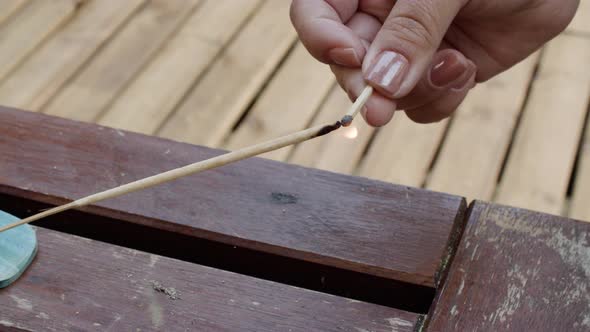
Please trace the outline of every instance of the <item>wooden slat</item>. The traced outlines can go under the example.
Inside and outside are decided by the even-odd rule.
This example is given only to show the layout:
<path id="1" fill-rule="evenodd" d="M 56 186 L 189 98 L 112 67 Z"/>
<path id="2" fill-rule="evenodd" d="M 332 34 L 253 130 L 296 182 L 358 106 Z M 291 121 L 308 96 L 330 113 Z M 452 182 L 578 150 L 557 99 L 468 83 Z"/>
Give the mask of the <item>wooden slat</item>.
<path id="1" fill-rule="evenodd" d="M 584 122 L 590 90 L 590 75 L 583 69 L 590 58 L 590 42 L 585 38 L 563 35 L 549 43 L 541 63 L 539 73 L 535 82 L 520 125 L 498 192 L 496 200 L 501 203 L 557 214 L 561 213 Z"/>
<path id="2" fill-rule="evenodd" d="M 28 59 L 13 72 L 0 86 L 0 104 L 7 106 L 23 108 L 30 110 L 38 110 L 54 95 L 109 38 L 145 0 L 133 0 L 131 1 L 92 1 L 84 5 L 77 14 L 63 29 L 58 32 Z"/>
<path id="3" fill-rule="evenodd" d="M 513 133 L 518 117 L 522 109 L 537 57 L 533 56 L 509 71 L 476 88 L 468 97 L 455 116 L 450 129 L 427 184 L 427 188 L 439 191 L 460 194 L 471 199 L 491 200 Z"/>
<path id="4" fill-rule="evenodd" d="M 160 48 L 191 13 L 200 1 L 196 0 L 154 0 L 148 2 L 114 39 L 109 42 L 77 76 L 66 85 L 60 92 L 43 110 L 49 114 L 86 121 L 93 121 L 113 100 L 146 65 Z"/>
<path id="5" fill-rule="evenodd" d="M 415 284 L 432 286 L 436 283 L 439 267 L 443 267 L 460 223 L 464 200 L 457 197 L 289 165 L 256 158 L 101 203 L 87 210 L 93 213 L 115 217 L 127 222 L 273 254 Z M 0 165 L 0 192 L 52 204 L 60 203 L 219 154 L 217 151 L 126 132 L 44 116 L 39 114 L 2 109 L 0 116 L 0 147 L 3 161 Z"/>
<path id="6" fill-rule="evenodd" d="M 209 70 L 198 85 L 190 93 L 159 133 L 161 136 L 187 142 L 212 146 L 217 146 L 238 120 L 296 39 L 296 34 L 288 19 L 289 0 L 272 0 L 265 2 L 241 32 Z"/>
<path id="7" fill-rule="evenodd" d="M 366 145 L 374 132 L 374 129 L 367 125 L 365 121 L 360 117 L 349 127 L 341 130 L 320 140 L 313 140 L 298 145 L 289 158 L 289 162 L 308 167 L 311 167 L 340 173 L 351 174 L 355 169 L 365 149 Z M 339 86 L 335 86 L 326 101 L 322 106 L 312 125 L 318 125 L 339 119 L 351 103 L 349 99 Z"/>
<path id="8" fill-rule="evenodd" d="M 447 119 L 439 123 L 425 125 L 412 122 L 403 112 L 397 112 L 390 124 L 379 130 L 375 139 L 368 152 L 360 169 L 359 174 L 366 177 L 399 184 L 418 187 L 422 186 L 426 178 L 429 169 L 445 131 L 448 121 Z"/>
<path id="9" fill-rule="evenodd" d="M 588 331 L 590 327 L 590 284 L 588 279 L 590 262 L 590 225 L 572 220 L 506 207 L 477 202 L 473 208 L 459 248 L 453 262 L 445 285 L 438 296 L 427 331 Z"/>
<path id="10" fill-rule="evenodd" d="M 0 25 L 4 23 L 7 20 L 25 5 L 28 0 L 4 0 L 0 2 Z"/>
<path id="11" fill-rule="evenodd" d="M 121 331 L 333 331 L 413 331 L 418 315 L 412 313 L 279 284 L 112 245 L 38 228 L 39 254 L 30 269 L 13 286 L 0 291 L 0 304 L 3 308 L 0 320 L 0 329 L 12 328 L 18 331 L 72 330 Z M 176 300 L 154 289 L 159 287 L 176 291 Z"/>
<path id="12" fill-rule="evenodd" d="M 135 80 L 117 100 L 104 116 L 99 119 L 98 123 L 123 129 L 149 134 L 154 133 L 201 74 L 205 71 L 229 40 L 261 1 L 253 0 L 242 1 L 238 7 L 234 0 L 223 1 L 207 1 L 187 22 L 182 29 L 175 34 L 173 38 L 150 64 Z"/>
<path id="13" fill-rule="evenodd" d="M 581 33 L 590 33 L 590 1 L 586 0 L 581 0 L 577 13 L 573 20 L 570 24 L 567 29 L 568 32 Z"/>
<path id="14" fill-rule="evenodd" d="M 584 138 L 581 144 L 579 159 L 574 180 L 574 189 L 570 207 L 568 212 L 568 216 L 574 218 L 590 222 L 590 196 L 590 117 L 586 124 L 586 130 Z"/>
<path id="15" fill-rule="evenodd" d="M 0 27 L 0 80 L 4 79 L 7 75 L 19 65 L 30 53 L 75 13 L 77 7 L 78 1 L 72 0 L 57 0 L 53 1 L 32 1 L 15 15 L 6 25 Z"/>
<path id="16" fill-rule="evenodd" d="M 333 75 L 328 67 L 311 57 L 303 45 L 299 43 L 270 82 L 244 120 L 234 133 L 232 133 L 225 147 L 229 150 L 234 150 L 300 130 L 304 129 L 311 121 L 328 92 L 335 82 Z M 281 161 L 287 158 L 292 147 L 285 148 L 267 153 L 263 157 Z M 340 110 L 341 115 L 333 118 L 328 122 L 336 122 L 346 112 L 346 108 Z M 210 142 L 217 146 L 217 142 Z"/>

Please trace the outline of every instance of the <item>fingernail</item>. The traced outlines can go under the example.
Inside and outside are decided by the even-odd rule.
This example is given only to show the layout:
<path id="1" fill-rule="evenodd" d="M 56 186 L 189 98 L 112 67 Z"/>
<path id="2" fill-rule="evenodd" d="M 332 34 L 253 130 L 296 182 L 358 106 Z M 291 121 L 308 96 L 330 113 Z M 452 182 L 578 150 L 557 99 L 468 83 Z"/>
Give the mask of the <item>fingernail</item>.
<path id="1" fill-rule="evenodd" d="M 459 58 L 455 52 L 443 52 L 437 56 L 433 62 L 434 64 L 430 72 L 430 83 L 436 88 L 445 88 L 451 85 L 456 86 L 465 84 L 465 80 L 469 79 L 470 75 L 466 75 L 466 71 L 468 70 L 468 63 Z"/>
<path id="2" fill-rule="evenodd" d="M 403 56 L 395 52 L 389 51 L 385 51 L 380 54 L 369 68 L 368 73 L 365 78 L 369 82 L 381 92 L 389 96 L 393 96 L 397 93 L 408 70 L 409 64 L 408 60 Z"/>
<path id="3" fill-rule="evenodd" d="M 328 51 L 328 57 L 335 63 L 342 66 L 353 67 L 361 67 L 361 61 L 359 56 L 354 48 L 336 48 Z"/>
<path id="4" fill-rule="evenodd" d="M 461 77 L 451 84 L 451 89 L 457 91 L 461 91 L 466 88 L 472 88 L 475 84 L 475 78 L 477 70 L 477 68 L 475 65 L 471 64 L 472 65 L 468 65 L 466 70 Z"/>

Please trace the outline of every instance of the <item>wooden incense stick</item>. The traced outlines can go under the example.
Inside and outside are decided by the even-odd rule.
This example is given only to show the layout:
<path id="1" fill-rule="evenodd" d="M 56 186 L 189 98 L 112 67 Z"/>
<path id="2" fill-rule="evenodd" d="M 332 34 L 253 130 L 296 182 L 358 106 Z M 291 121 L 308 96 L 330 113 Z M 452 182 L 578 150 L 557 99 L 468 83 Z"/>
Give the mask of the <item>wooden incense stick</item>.
<path id="1" fill-rule="evenodd" d="M 307 140 L 322 136 L 340 128 L 345 120 L 348 126 L 364 105 L 372 92 L 372 88 L 367 87 L 351 107 L 342 120 L 332 124 L 323 125 L 314 127 L 235 151 L 155 175 L 95 194 L 85 197 L 64 205 L 58 206 L 5 226 L 0 228 L 0 233 L 21 225 L 29 223 L 64 211 L 89 205 L 104 200 L 113 198 L 175 180 L 179 178 L 211 169 L 285 147 L 291 145 L 303 142 Z"/>

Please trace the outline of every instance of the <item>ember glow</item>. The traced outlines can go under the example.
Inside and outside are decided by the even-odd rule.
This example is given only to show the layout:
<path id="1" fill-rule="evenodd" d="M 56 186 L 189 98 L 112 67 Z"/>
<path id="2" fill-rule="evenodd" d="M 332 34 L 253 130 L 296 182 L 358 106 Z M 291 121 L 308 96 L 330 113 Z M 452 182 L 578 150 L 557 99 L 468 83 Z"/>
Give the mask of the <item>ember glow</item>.
<path id="1" fill-rule="evenodd" d="M 349 126 L 351 127 L 343 128 L 342 130 L 343 136 L 349 139 L 355 139 L 358 135 L 358 129 L 353 125 Z"/>

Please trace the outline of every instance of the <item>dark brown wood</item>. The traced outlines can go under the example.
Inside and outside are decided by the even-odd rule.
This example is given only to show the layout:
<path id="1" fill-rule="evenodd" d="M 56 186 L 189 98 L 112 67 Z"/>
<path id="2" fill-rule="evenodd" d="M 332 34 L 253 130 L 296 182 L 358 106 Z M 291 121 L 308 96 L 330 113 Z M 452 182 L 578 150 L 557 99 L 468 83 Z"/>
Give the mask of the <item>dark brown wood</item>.
<path id="1" fill-rule="evenodd" d="M 104 331 L 314 331 L 412 331 L 419 315 L 399 310 L 284 285 L 128 249 L 49 230 L 38 228 L 39 252 L 35 263 L 16 283 L 0 291 L 0 331 L 10 327 L 17 331 L 85 331 L 89 330 Z"/>
<path id="2" fill-rule="evenodd" d="M 590 331 L 590 224 L 569 219 L 508 207 L 476 202 L 472 207 L 464 235 L 450 269 L 447 280 L 440 293 L 427 331 Z"/>
<path id="3" fill-rule="evenodd" d="M 460 228 L 465 201 L 459 197 L 353 177 L 293 166 L 261 159 L 250 159 L 144 191 L 101 203 L 85 211 L 118 219 L 123 223 L 133 223 L 188 236 L 246 248 L 253 250 L 424 286 L 433 287 L 440 276 L 439 270 L 447 260 L 454 245 L 452 240 Z M 2 156 L 0 167 L 0 193 L 52 204 L 59 204 L 180 166 L 218 155 L 221 151 L 85 124 L 4 108 L 0 108 L 0 149 Z"/>

